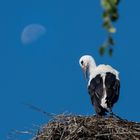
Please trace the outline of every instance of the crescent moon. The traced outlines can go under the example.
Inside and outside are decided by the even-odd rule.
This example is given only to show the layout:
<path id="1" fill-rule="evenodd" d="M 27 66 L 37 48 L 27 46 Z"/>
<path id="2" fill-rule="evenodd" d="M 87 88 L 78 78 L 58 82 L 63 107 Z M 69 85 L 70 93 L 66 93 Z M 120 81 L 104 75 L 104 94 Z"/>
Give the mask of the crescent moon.
<path id="1" fill-rule="evenodd" d="M 36 41 L 43 35 L 46 33 L 46 29 L 43 25 L 37 24 L 30 24 L 26 26 L 25 26 L 22 32 L 21 36 L 21 40 L 23 44 L 28 44 L 32 43 Z"/>

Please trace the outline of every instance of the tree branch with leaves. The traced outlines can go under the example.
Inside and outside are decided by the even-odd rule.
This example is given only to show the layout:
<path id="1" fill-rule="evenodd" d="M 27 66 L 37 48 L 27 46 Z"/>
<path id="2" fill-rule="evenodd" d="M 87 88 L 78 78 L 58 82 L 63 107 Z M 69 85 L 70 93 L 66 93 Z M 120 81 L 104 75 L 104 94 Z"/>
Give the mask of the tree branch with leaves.
<path id="1" fill-rule="evenodd" d="M 107 32 L 107 38 L 104 43 L 100 46 L 99 51 L 100 55 L 104 55 L 107 50 L 109 52 L 107 53 L 111 56 L 112 56 L 113 50 L 114 45 L 116 44 L 114 38 L 113 39 L 113 34 L 117 33 L 116 32 L 116 29 L 114 25 L 114 23 L 118 20 L 119 16 L 118 10 L 118 6 L 120 2 L 120 0 L 100 0 L 101 2 L 101 4 L 104 10 L 103 13 L 103 27 Z"/>

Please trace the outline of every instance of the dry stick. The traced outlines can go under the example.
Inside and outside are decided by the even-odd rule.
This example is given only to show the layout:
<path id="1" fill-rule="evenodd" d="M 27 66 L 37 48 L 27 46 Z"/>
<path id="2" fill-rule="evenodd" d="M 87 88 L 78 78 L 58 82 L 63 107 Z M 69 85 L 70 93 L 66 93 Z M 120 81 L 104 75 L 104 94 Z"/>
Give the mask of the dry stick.
<path id="1" fill-rule="evenodd" d="M 76 133 L 81 126 L 81 124 L 85 121 L 82 121 L 75 130 L 70 133 L 69 136 L 71 136 L 72 140 L 76 134 Z M 75 135 L 72 134 L 75 133 Z"/>
<path id="2" fill-rule="evenodd" d="M 117 135 L 130 134 L 136 134 L 140 135 L 140 132 L 123 132 L 119 133 L 113 133 L 115 134 L 111 133 L 99 134 L 95 135 L 95 137 L 106 136 L 113 135 Z"/>
<path id="3" fill-rule="evenodd" d="M 34 134 L 32 132 L 28 131 L 22 131 L 13 129 L 15 130 L 12 131 L 18 134 Z"/>
<path id="4" fill-rule="evenodd" d="M 66 132 L 66 126 L 65 126 L 61 136 L 60 139 L 61 140 L 63 140 L 64 133 Z"/>
<path id="5" fill-rule="evenodd" d="M 50 113 L 49 113 L 40 108 L 37 107 L 29 103 L 22 103 L 32 109 L 42 113 L 48 116 L 49 117 L 53 118 L 57 115 Z"/>

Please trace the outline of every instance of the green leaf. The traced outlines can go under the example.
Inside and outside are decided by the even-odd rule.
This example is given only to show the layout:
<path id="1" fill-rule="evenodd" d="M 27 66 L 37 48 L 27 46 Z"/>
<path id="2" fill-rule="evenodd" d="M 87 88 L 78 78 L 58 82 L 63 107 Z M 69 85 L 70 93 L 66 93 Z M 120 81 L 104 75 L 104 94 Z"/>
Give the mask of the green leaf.
<path id="1" fill-rule="evenodd" d="M 109 52 L 108 50 L 109 56 L 112 56 L 113 52 L 113 48 L 109 48 Z"/>
<path id="2" fill-rule="evenodd" d="M 110 15 L 108 11 L 104 11 L 103 14 L 103 18 L 105 19 L 110 17 Z"/>
<path id="3" fill-rule="evenodd" d="M 105 47 L 103 46 L 102 45 L 99 49 L 99 52 L 101 56 L 104 55 L 105 51 Z"/>
<path id="4" fill-rule="evenodd" d="M 105 29 L 109 30 L 110 26 L 111 28 L 110 21 L 104 21 L 103 26 Z"/>
<path id="5" fill-rule="evenodd" d="M 116 33 L 116 28 L 112 27 L 107 30 L 111 33 Z"/>
<path id="6" fill-rule="evenodd" d="M 117 20 L 118 20 L 119 16 L 118 13 L 113 13 L 111 16 L 111 21 L 113 21 L 113 22 Z"/>
<path id="7" fill-rule="evenodd" d="M 104 9 L 109 10 L 111 9 L 111 7 L 110 3 L 106 0 L 101 0 L 101 4 Z"/>
<path id="8" fill-rule="evenodd" d="M 115 42 L 113 38 L 111 37 L 113 36 L 109 36 L 108 40 L 108 44 L 111 45 L 115 45 Z"/>
<path id="9" fill-rule="evenodd" d="M 116 5 L 118 5 L 120 2 L 120 0 L 114 0 Z"/>

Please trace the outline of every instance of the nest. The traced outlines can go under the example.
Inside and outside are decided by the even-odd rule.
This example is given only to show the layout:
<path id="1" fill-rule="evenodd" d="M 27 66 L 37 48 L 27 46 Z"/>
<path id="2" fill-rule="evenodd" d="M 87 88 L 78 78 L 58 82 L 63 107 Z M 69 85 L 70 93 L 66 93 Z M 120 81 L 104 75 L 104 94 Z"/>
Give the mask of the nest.
<path id="1" fill-rule="evenodd" d="M 115 117 L 100 117 L 100 118 L 96 116 L 85 116 L 67 115 L 61 115 L 57 116 L 46 125 L 42 126 L 38 133 L 37 134 L 33 139 L 34 140 L 130 140 L 128 139 L 135 140 L 140 140 L 140 123 L 132 122 L 126 120 L 114 118 Z"/>

